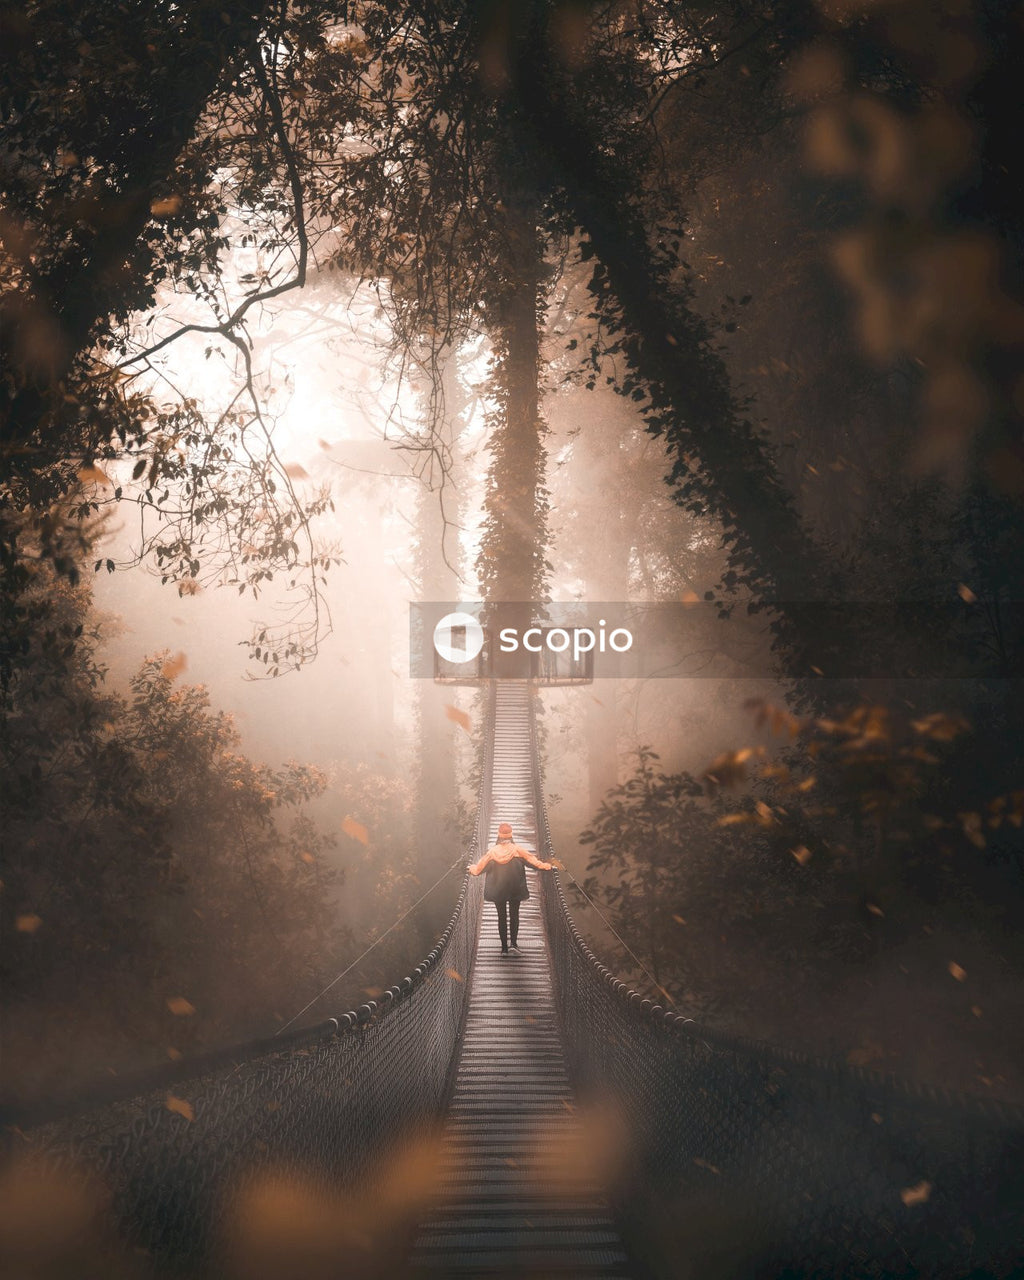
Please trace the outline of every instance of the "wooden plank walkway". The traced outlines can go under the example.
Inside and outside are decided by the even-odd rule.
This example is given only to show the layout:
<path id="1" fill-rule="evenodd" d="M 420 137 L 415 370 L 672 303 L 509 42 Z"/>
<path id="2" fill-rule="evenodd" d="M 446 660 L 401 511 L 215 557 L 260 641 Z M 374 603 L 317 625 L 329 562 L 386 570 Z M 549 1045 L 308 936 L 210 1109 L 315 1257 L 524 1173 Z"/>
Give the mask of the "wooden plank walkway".
<path id="1" fill-rule="evenodd" d="M 501 956 L 494 907 L 485 903 L 460 1057 L 440 1155 L 437 1204 L 416 1235 L 410 1260 L 414 1274 L 426 1276 L 514 1277 L 518 1279 L 630 1277 L 626 1256 L 599 1190 L 581 1164 L 585 1145 L 562 1050 L 538 896 L 540 872 L 526 869 L 532 896 L 522 906 L 519 939 L 522 955 Z M 535 851 L 537 837 L 532 780 L 528 684 L 507 682 L 497 686 L 490 839 L 493 844 L 499 822 L 511 822 L 517 842 Z"/>

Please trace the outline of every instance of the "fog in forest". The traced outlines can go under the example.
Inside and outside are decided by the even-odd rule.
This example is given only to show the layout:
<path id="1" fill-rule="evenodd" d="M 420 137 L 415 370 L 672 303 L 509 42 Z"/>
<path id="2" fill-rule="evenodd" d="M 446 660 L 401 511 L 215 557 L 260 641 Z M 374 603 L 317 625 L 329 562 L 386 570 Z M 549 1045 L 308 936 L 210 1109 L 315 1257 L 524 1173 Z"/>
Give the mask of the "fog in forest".
<path id="1" fill-rule="evenodd" d="M 319 1096 L 370 1097 L 379 1077 L 400 1136 L 373 1149 L 386 1201 L 410 1232 L 434 1155 L 419 1123 L 455 1086 L 439 1044 L 460 1044 L 476 943 L 463 936 L 481 859 L 503 816 L 485 805 L 495 750 L 534 834 L 553 958 L 552 903 L 565 901 L 551 980 L 600 984 L 599 1016 L 558 1007 L 583 1065 L 630 1041 L 611 1005 L 639 1019 L 653 1072 L 666 1026 L 686 1038 L 688 1090 L 722 1101 L 721 1062 L 755 1063 L 767 1108 L 787 1070 L 873 1089 L 891 1075 L 917 1099 L 953 1090 L 958 1114 L 1004 1118 L 1024 1101 L 1024 754 L 1022 738 L 1024 487 L 1018 21 L 999 2 L 680 6 L 547 0 L 518 4 L 139 4 L 44 2 L 2 9 L 0 212 L 0 976 L 3 980 L 0 1103 L 5 1139 L 77 1144 L 86 1100 L 109 1102 L 109 1133 L 168 1117 L 201 1134 L 204 1089 L 221 1071 L 336 1072 Z M 697 1174 L 729 1184 L 729 1159 L 688 1148 L 680 1181 L 636 1206 L 642 1161 L 662 1167 L 615 1108 L 637 1101 L 610 1088 L 573 1159 L 618 1172 L 629 1232 L 671 1257 L 682 1188 Z M 257 1227 L 315 1199 L 281 1152 L 317 1145 L 308 1111 L 219 1225 L 238 1277 L 262 1275 Z M 385 1276 L 398 1256 L 360 1174 L 311 1218 L 324 1276 L 342 1247 Z M 550 639 L 581 618 L 633 629 L 629 654 L 540 651 L 529 673 L 497 648 L 505 626 Z M 455 674 L 422 620 L 472 607 L 487 639 Z M 956 1196 L 908 1156 L 895 1202 L 941 1217 Z M 28 1268 L 50 1211 L 19 1240 L 15 1209 L 0 1234 Z M 94 1222 L 97 1191 L 67 1185 L 68 1220 Z M 814 1131 L 811 1103 L 780 1091 L 788 1121 Z M 715 1209 L 692 1266 L 733 1231 Z M 262 1125 L 285 1105 L 265 1081 L 252 1085 Z M 754 1253 L 709 1266 L 709 1276 L 755 1274 Z M 380 1054 L 377 1070 L 337 1065 L 354 1044 Z M 500 695 L 518 736 L 488 728 Z M 500 945 L 488 899 L 479 946 Z M 268 1042 L 307 1034 L 293 1057 Z M 386 1083 L 415 1057 L 408 1090 Z"/>

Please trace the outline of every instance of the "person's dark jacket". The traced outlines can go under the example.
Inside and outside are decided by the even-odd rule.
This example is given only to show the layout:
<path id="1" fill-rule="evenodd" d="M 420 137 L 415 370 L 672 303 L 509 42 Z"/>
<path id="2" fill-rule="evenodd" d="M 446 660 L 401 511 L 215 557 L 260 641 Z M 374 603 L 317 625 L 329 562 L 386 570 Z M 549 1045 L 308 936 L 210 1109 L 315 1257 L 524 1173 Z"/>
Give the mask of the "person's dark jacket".
<path id="1" fill-rule="evenodd" d="M 490 862 L 485 870 L 485 879 L 484 896 L 486 901 L 494 902 L 503 900 L 522 901 L 530 897 L 524 861 L 516 856 L 506 863 Z"/>

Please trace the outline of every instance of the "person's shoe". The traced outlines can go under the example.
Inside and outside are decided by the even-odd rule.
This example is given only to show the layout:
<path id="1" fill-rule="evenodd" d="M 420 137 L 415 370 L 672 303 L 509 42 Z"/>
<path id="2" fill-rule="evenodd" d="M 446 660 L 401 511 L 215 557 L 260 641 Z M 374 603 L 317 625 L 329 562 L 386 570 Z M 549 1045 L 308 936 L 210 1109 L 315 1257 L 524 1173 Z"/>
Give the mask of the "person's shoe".
<path id="1" fill-rule="evenodd" d="M 504 958 L 508 957 L 509 953 L 509 949 L 502 946 L 500 953 L 501 957 Z"/>
<path id="2" fill-rule="evenodd" d="M 514 944 L 510 946 L 510 954 L 516 956 L 520 956 L 522 953 L 518 945 Z"/>

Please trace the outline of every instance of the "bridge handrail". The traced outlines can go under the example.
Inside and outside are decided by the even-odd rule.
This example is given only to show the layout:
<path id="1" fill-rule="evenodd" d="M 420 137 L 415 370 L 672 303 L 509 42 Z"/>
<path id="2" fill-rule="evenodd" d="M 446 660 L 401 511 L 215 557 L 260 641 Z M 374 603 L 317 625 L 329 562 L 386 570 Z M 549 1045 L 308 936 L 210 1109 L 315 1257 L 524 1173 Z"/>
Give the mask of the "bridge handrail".
<path id="1" fill-rule="evenodd" d="M 630 1145 L 612 1199 L 632 1248 L 654 1275 L 674 1275 L 672 1257 L 729 1254 L 728 1274 L 960 1276 L 989 1265 L 993 1275 L 1012 1275 L 1024 1236 L 1024 1107 L 994 1099 L 956 1092 L 712 1030 L 634 991 L 599 960 L 576 927 L 557 874 L 543 887 L 543 906 L 567 1061 L 580 1093 L 614 1106 L 624 1118 Z M 548 859 L 554 856 L 534 723 L 534 778 L 538 844 Z"/>

